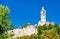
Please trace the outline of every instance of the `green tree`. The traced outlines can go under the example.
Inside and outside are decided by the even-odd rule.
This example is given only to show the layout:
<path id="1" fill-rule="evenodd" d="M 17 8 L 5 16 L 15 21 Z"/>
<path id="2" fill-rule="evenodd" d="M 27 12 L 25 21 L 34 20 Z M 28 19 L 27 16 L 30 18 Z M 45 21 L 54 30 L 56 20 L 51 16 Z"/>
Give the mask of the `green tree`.
<path id="1" fill-rule="evenodd" d="M 10 20 L 10 11 L 8 7 L 6 5 L 6 7 L 1 4 L 0 5 L 0 37 L 3 39 L 5 38 L 3 38 L 4 34 L 4 32 L 5 32 L 13 27 Z M 3 36 L 2 36 L 2 35 L 3 35 Z"/>
<path id="2" fill-rule="evenodd" d="M 12 39 L 12 35 L 13 36 L 15 35 L 11 32 L 9 33 L 7 33 L 5 37 L 5 39 L 10 39 L 8 38 Z"/>
<path id="3" fill-rule="evenodd" d="M 38 38 L 41 39 L 60 39 L 60 27 L 57 26 L 59 25 L 53 25 L 49 24 L 48 26 L 45 25 L 41 26 L 40 26 L 36 29 L 38 29 L 38 33 L 36 34 L 38 34 Z"/>
<path id="4" fill-rule="evenodd" d="M 0 34 L 0 39 L 4 39 L 4 35 L 2 34 Z"/>
<path id="5" fill-rule="evenodd" d="M 30 26 L 30 24 L 24 24 L 22 27 L 22 28 L 25 27 Z"/>
<path id="6" fill-rule="evenodd" d="M 5 31 L 11 28 L 11 24 L 12 25 L 10 21 L 10 11 L 8 7 L 6 5 L 6 7 L 0 4 L 0 24 L 1 26 Z"/>

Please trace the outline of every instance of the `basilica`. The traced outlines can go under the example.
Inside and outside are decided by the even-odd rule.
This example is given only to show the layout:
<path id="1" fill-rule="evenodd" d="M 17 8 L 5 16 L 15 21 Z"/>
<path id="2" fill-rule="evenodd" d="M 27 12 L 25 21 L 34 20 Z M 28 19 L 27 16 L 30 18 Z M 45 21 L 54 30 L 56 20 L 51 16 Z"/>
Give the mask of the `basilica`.
<path id="1" fill-rule="evenodd" d="M 28 26 L 23 28 L 19 28 L 7 31 L 9 33 L 7 34 L 12 33 L 15 35 L 11 38 L 15 39 L 14 38 L 27 35 L 37 34 L 37 27 L 40 26 L 47 25 L 51 24 L 54 25 L 54 22 L 52 22 L 46 21 L 46 11 L 43 6 L 42 9 L 40 12 L 40 16 L 41 20 L 39 20 L 39 22 L 37 24 Z"/>

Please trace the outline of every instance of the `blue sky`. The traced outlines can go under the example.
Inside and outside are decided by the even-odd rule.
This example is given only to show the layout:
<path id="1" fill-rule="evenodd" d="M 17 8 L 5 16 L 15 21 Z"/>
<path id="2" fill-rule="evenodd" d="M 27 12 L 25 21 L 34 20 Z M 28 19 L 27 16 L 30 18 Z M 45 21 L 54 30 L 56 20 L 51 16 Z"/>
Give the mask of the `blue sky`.
<path id="1" fill-rule="evenodd" d="M 27 23 L 33 24 L 31 25 L 37 24 L 40 19 L 40 12 L 43 5 L 47 13 L 46 12 L 47 19 L 46 17 L 47 21 L 48 21 L 52 22 L 53 20 L 56 24 L 60 25 L 60 0 L 0 0 L 0 4 L 5 5 L 3 6 L 8 6 L 10 10 L 10 15 L 11 23 L 14 24 L 14 27 L 18 27 L 23 25 Z"/>

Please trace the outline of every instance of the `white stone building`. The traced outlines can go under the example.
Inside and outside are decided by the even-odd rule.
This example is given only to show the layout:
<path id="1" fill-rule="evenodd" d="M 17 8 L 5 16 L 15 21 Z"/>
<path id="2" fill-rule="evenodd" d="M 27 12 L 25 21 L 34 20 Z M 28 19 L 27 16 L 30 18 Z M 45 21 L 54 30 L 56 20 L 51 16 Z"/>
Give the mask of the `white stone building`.
<path id="1" fill-rule="evenodd" d="M 20 38 L 20 36 L 29 35 L 30 36 L 32 34 L 36 34 L 37 32 L 37 28 L 35 28 L 39 26 L 39 25 L 43 26 L 44 24 L 49 25 L 50 24 L 54 25 L 54 22 L 50 22 L 46 21 L 46 10 L 44 8 L 43 6 L 40 14 L 41 14 L 41 21 L 40 19 L 37 26 L 37 24 L 28 26 L 24 28 L 19 28 L 11 30 L 8 31 L 9 34 L 11 32 L 15 35 L 11 38 L 15 38 L 19 36 Z"/>
<path id="2" fill-rule="evenodd" d="M 37 28 L 34 28 L 36 27 L 31 25 L 29 26 L 28 26 L 24 28 L 19 28 L 7 31 L 9 33 L 13 33 L 15 35 L 11 38 L 15 39 L 14 38 L 22 36 L 29 35 L 29 36 L 33 34 L 37 34 Z"/>

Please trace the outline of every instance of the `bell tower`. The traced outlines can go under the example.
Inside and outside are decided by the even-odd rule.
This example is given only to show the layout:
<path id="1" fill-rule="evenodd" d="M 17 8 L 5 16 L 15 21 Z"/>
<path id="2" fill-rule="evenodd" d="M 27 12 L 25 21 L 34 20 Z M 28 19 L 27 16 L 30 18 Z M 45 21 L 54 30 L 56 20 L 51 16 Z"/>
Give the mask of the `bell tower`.
<path id="1" fill-rule="evenodd" d="M 41 20 L 38 22 L 38 26 L 41 25 L 41 26 L 45 24 L 46 22 L 46 11 L 43 6 L 42 9 L 40 13 L 41 17 L 40 15 Z"/>
<path id="2" fill-rule="evenodd" d="M 46 9 L 45 11 L 44 7 L 42 7 L 41 14 L 41 22 L 44 23 L 46 22 Z"/>

